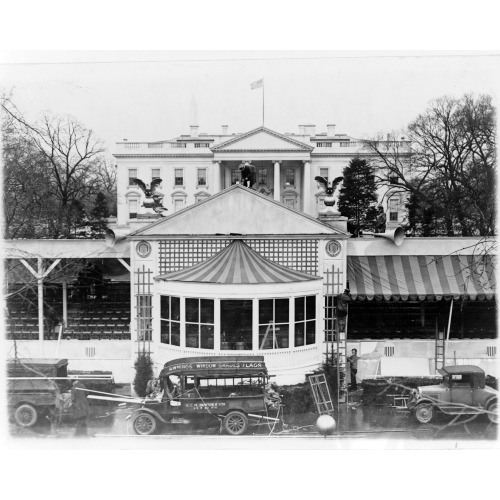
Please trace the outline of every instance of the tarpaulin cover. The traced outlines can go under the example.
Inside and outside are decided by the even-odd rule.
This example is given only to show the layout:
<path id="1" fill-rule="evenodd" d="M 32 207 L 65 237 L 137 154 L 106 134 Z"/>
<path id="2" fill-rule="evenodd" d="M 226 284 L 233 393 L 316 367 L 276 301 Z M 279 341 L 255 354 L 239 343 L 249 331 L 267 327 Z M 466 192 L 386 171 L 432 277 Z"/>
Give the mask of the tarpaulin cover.
<path id="1" fill-rule="evenodd" d="M 348 256 L 348 279 L 352 299 L 384 300 L 443 300 L 457 299 L 472 300 L 494 299 L 496 285 L 493 256 L 487 255 L 478 256 L 468 255 L 401 256 L 392 255 L 388 256 Z"/>

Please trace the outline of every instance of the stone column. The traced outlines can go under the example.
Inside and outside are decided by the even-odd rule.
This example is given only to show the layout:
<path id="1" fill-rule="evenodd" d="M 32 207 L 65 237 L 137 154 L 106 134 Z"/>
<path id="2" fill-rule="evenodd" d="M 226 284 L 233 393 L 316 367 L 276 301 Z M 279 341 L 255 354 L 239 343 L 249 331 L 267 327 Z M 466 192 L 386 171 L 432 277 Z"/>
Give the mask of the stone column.
<path id="1" fill-rule="evenodd" d="M 281 161 L 274 161 L 274 200 L 279 201 L 280 201 L 280 167 Z"/>
<path id="2" fill-rule="evenodd" d="M 303 174 L 304 172 L 303 195 L 303 212 L 310 215 L 311 193 L 311 167 L 310 160 L 306 160 L 304 163 L 304 169 Z"/>
<path id="3" fill-rule="evenodd" d="M 217 160 L 213 160 L 213 194 L 214 194 L 218 193 L 221 189 L 221 182 L 220 175 L 221 177 L 220 164 L 221 162 Z"/>

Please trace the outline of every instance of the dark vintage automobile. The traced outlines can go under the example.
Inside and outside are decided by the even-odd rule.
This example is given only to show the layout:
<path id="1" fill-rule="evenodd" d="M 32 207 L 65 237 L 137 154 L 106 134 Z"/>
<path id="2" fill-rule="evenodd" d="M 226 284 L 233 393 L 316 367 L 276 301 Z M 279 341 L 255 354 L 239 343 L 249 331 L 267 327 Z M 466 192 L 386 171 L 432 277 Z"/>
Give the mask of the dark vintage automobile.
<path id="1" fill-rule="evenodd" d="M 177 359 L 166 363 L 159 376 L 160 391 L 157 395 L 153 394 L 145 400 L 143 406 L 135 411 L 133 417 L 133 430 L 140 435 L 148 435 L 157 432 L 161 426 L 169 423 L 210 424 L 221 424 L 225 432 L 231 435 L 240 435 L 246 432 L 249 425 L 263 421 L 274 422 L 279 421 L 275 417 L 279 409 L 279 396 L 270 383 L 263 356 L 213 356 L 211 357 L 193 357 Z"/>
<path id="2" fill-rule="evenodd" d="M 68 359 L 28 359 L 18 358 L 7 361 L 7 401 L 10 418 L 21 427 L 31 427 L 42 418 L 46 417 L 53 422 L 74 418 L 70 390 L 74 379 L 82 380 L 89 392 L 94 390 L 110 392 L 114 390 L 114 380 L 111 372 L 102 372 L 68 371 Z"/>
<path id="3" fill-rule="evenodd" d="M 31 427 L 42 417 L 52 415 L 58 410 L 61 401 L 60 397 L 61 393 L 59 385 L 52 379 L 67 378 L 68 359 L 35 359 L 25 360 L 17 359 L 8 362 L 7 367 L 7 400 L 10 415 L 17 424 L 22 427 Z"/>
<path id="4" fill-rule="evenodd" d="M 451 415 L 469 415 L 486 414 L 491 422 L 498 423 L 498 391 L 485 385 L 485 373 L 480 367 L 469 365 L 444 366 L 439 372 L 443 377 L 442 382 L 438 385 L 423 386 L 413 390 L 407 404 L 407 408 L 414 414 L 419 423 L 428 423 L 432 421 L 437 411 Z"/>

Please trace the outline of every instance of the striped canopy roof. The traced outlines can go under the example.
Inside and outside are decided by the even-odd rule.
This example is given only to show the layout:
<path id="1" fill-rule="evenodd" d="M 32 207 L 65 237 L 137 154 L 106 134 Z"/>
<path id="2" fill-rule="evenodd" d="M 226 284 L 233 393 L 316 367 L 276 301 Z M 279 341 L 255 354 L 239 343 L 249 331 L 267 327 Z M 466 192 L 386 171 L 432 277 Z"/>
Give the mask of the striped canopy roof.
<path id="1" fill-rule="evenodd" d="M 206 283 L 235 284 L 289 283 L 318 280 L 322 278 L 290 269 L 267 260 L 240 240 L 235 240 L 218 253 L 205 261 L 194 266 L 162 275 L 156 278 L 159 280 Z"/>
<path id="2" fill-rule="evenodd" d="M 418 300 L 465 299 L 475 300 L 494 299 L 496 286 L 493 257 L 489 255 L 481 256 L 464 255 L 430 256 L 348 256 L 348 280 L 352 299 Z"/>

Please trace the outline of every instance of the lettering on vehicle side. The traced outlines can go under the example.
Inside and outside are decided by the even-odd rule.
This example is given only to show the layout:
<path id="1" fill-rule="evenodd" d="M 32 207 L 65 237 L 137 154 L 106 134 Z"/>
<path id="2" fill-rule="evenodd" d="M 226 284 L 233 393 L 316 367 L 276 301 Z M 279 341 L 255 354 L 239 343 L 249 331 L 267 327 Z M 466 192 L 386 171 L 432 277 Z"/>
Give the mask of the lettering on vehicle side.
<path id="1" fill-rule="evenodd" d="M 223 402 L 207 402 L 203 403 L 187 403 L 183 405 L 187 408 L 195 410 L 206 410 L 219 408 L 228 406 L 227 405 L 227 403 Z"/>
<path id="2" fill-rule="evenodd" d="M 264 369 L 264 362 L 259 362 L 237 361 L 235 362 L 198 363 L 192 364 L 186 363 L 182 363 L 166 367 L 168 372 L 181 371 L 185 370 L 187 371 L 195 369 L 243 369 L 249 368 L 258 369 Z"/>

